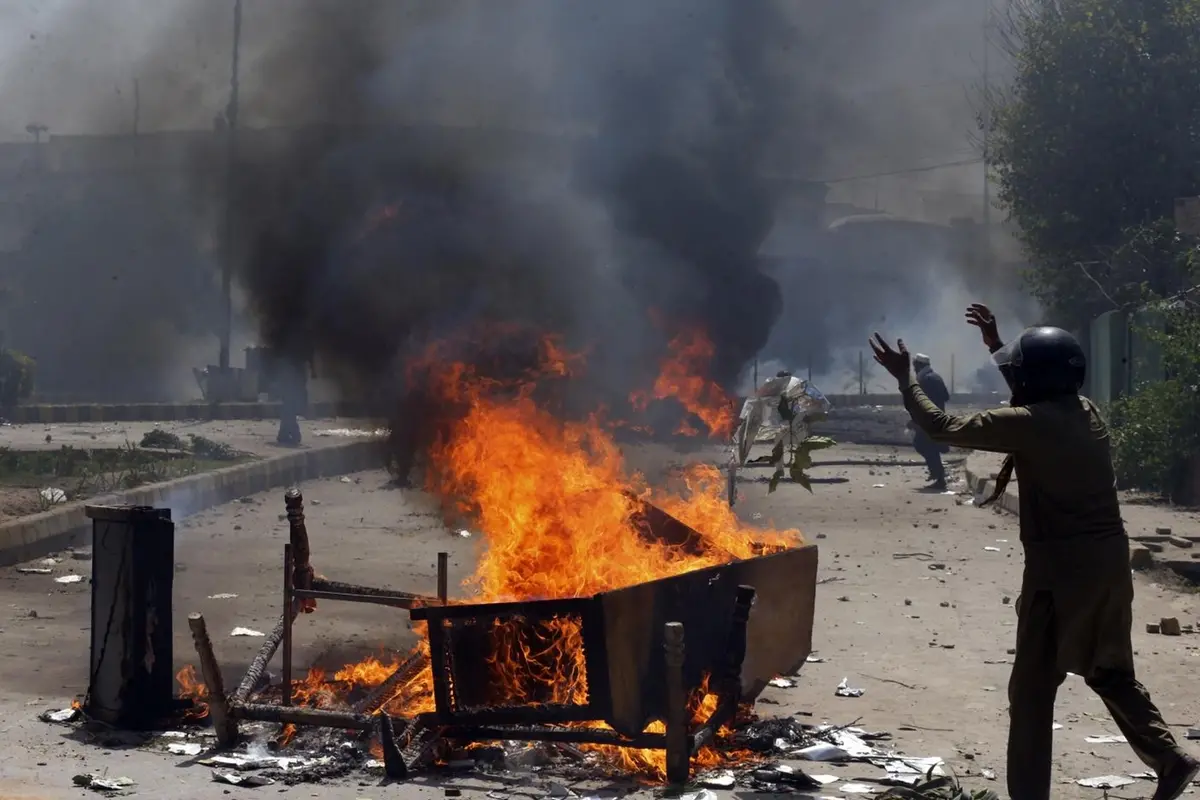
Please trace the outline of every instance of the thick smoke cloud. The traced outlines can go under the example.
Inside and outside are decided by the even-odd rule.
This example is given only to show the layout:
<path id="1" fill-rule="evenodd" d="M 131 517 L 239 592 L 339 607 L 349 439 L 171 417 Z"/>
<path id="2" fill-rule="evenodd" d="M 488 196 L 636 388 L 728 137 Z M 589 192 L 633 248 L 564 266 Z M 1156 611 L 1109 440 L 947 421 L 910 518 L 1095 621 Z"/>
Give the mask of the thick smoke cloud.
<path id="1" fill-rule="evenodd" d="M 235 198 L 246 285 L 268 341 L 301 354 L 314 348 L 361 379 L 394 374 L 399 362 L 427 341 L 501 323 L 526 322 L 593 349 L 591 374 L 617 398 L 652 376 L 665 336 L 683 327 L 699 327 L 717 344 L 712 377 L 728 383 L 764 343 L 781 306 L 777 285 L 759 271 L 755 252 L 773 223 L 773 198 L 762 174 L 765 152 L 782 132 L 779 110 L 787 105 L 771 58 L 790 43 L 777 3 L 724 0 L 596 3 L 542 1 L 513 4 L 450 3 L 424 16 L 395 18 L 395 3 L 360 3 L 333 36 L 314 10 L 312 37 L 293 28 L 295 52 L 273 56 L 299 69 L 289 82 L 304 85 L 303 102 L 334 110 L 337 119 L 363 128 L 333 128 L 309 141 L 284 144 L 240 169 Z M 413 108 L 437 118 L 481 113 L 490 123 L 473 132 L 409 128 Z M 378 41 L 379 32 L 398 25 L 397 38 Z M 303 79 L 314 68 L 321 80 Z"/>
<path id="2" fill-rule="evenodd" d="M 279 125 L 294 132 L 245 136 L 232 195 L 240 286 L 262 339 L 301 352 L 316 346 L 353 386 L 377 384 L 423 343 L 484 320 L 530 321 L 591 345 L 591 375 L 617 395 L 650 377 L 668 334 L 649 317 L 704 327 L 720 347 L 713 375 L 728 383 L 757 351 L 802 369 L 804 357 L 829 366 L 897 304 L 913 318 L 939 307 L 932 299 L 959 264 L 937 248 L 898 261 L 888 282 L 865 282 L 824 245 L 795 247 L 796 260 L 765 275 L 754 254 L 786 214 L 799 184 L 781 178 L 836 178 L 966 155 L 981 9 L 950 0 L 851 0 L 802 4 L 776 0 L 515 0 L 499 3 L 482 0 L 244 0 L 241 122 L 252 129 Z M 33 35 L 0 40 L 7 110 L 0 125 L 11 136 L 35 118 L 59 132 L 128 132 L 132 78 L 140 78 L 139 123 L 143 131 L 209 128 L 227 100 L 232 1 L 168 0 L 149 5 L 133 0 L 29 0 L 39 10 Z M 160 203 L 194 219 L 210 281 L 197 290 L 193 258 L 162 265 L 161 285 L 198 299 L 188 316 L 209 315 L 209 337 L 218 327 L 211 300 L 218 263 L 223 175 L 217 147 L 192 160 L 187 203 L 155 192 L 124 205 L 142 208 Z M 144 363 L 179 361 L 177 339 L 138 328 L 133 304 L 104 295 L 122 326 L 89 332 L 88 341 L 158 343 L 164 351 Z M 946 179 L 964 193 L 978 193 L 978 171 L 932 172 L 928 187 Z"/>

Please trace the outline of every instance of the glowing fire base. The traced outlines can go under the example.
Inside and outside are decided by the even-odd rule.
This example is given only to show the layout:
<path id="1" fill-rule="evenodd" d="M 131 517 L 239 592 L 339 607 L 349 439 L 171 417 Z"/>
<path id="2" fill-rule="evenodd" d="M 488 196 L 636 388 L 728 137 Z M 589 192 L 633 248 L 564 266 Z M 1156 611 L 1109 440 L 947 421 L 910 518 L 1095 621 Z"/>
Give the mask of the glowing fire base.
<path id="1" fill-rule="evenodd" d="M 471 605 L 447 604 L 446 554 L 439 554 L 437 598 L 359 586 L 313 577 L 301 495 L 294 489 L 286 497 L 290 535 L 284 558 L 283 615 L 236 691 L 228 696 L 201 615 L 189 618 L 219 744 L 231 747 L 238 739 L 238 719 L 379 732 L 387 776 L 400 779 L 429 758 L 438 742 L 529 740 L 665 750 L 668 782 L 680 785 L 688 780 L 691 757 L 733 719 L 741 703 L 753 701 L 773 676 L 796 672 L 811 651 L 818 548 L 805 546 L 689 572 L 588 597 Z M 316 600 L 366 602 L 407 609 L 412 620 L 426 623 L 435 711 L 405 719 L 379 712 L 395 691 L 425 666 L 425 658 L 414 655 L 348 712 L 292 706 L 292 623 L 297 614 L 314 610 Z M 585 678 L 586 696 L 565 702 L 532 673 L 548 666 L 525 644 L 555 637 L 568 637 L 571 647 L 541 648 L 572 657 Z M 696 532 L 649 504 L 643 512 L 646 532 L 684 546 Z M 282 698 L 279 706 L 248 701 L 262 683 L 265 666 L 282 646 Z M 699 719 L 692 700 L 705 694 L 714 699 Z M 498 660 L 514 666 L 500 683 L 491 672 Z M 524 668 L 530 675 L 510 674 Z"/>

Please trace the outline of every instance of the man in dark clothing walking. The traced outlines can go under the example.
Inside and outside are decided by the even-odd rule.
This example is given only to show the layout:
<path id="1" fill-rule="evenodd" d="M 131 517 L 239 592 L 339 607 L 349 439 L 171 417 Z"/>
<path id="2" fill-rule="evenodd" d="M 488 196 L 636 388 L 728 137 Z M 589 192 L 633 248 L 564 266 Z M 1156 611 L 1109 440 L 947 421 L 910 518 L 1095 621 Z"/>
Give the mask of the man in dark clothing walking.
<path id="1" fill-rule="evenodd" d="M 913 423 L 914 430 L 913 447 L 926 462 L 931 483 L 927 489 L 937 491 L 946 491 L 946 475 L 941 456 L 950 450 L 948 446 L 935 442 L 922 430 Z M 932 369 L 930 356 L 919 353 L 912 356 L 912 367 L 916 374 L 915 377 L 923 391 L 939 410 L 944 411 L 951 395 L 942 377 Z"/>
<path id="2" fill-rule="evenodd" d="M 894 351 L 877 333 L 872 345 L 876 360 L 898 379 L 904 402 L 915 423 L 936 442 L 1007 454 L 989 503 L 1000 495 L 1016 470 L 1020 480 L 1019 511 L 1025 566 L 1017 608 L 1016 652 L 1009 684 L 1010 726 L 1007 759 L 1008 792 L 1012 800 L 1049 800 L 1050 794 L 1054 708 L 1057 689 L 1069 672 L 1080 676 L 1101 699 L 1134 752 L 1158 777 L 1154 800 L 1176 800 L 1200 771 L 1200 762 L 1181 749 L 1135 673 L 1131 636 L 1133 588 L 1127 539 L 1118 502 L 1106 423 L 1092 401 L 1079 395 L 1087 369 L 1084 352 L 1071 333 L 1052 327 L 1029 328 L 1007 347 L 1001 342 L 995 320 L 985 305 L 969 307 L 966 319 L 978 329 L 1013 392 L 1009 406 L 966 416 L 950 416 L 933 404 L 912 374 L 909 354 L 902 341 Z"/>
<path id="3" fill-rule="evenodd" d="M 312 378 L 316 377 L 314 357 L 310 351 L 303 352 L 297 351 L 282 354 L 275 363 L 276 386 L 280 399 L 280 424 L 276 443 L 287 446 L 300 446 L 302 439 L 298 417 L 308 415 L 308 379 L 311 371 Z"/>

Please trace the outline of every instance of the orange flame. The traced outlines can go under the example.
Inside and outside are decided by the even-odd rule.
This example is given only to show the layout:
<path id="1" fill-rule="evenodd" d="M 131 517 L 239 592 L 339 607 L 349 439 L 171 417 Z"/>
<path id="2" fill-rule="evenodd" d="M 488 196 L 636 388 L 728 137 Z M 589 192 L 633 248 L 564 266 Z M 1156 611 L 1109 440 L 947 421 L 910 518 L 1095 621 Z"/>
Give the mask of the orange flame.
<path id="1" fill-rule="evenodd" d="M 669 356 L 662 361 L 658 378 L 650 392 L 638 391 L 629 396 L 634 409 L 645 410 L 651 400 L 662 400 L 673 398 L 683 406 L 688 413 L 701 421 L 712 438 L 727 438 L 733 431 L 735 420 L 733 401 L 716 383 L 701 377 L 715 355 L 715 349 L 710 339 L 699 329 L 690 329 L 674 337 L 669 344 Z M 696 436 L 701 432 L 684 419 L 676 432 L 686 436 Z"/>
<path id="2" fill-rule="evenodd" d="M 176 676 L 176 682 L 178 686 L 178 694 L 180 698 L 193 700 L 193 707 L 185 713 L 185 718 L 195 720 L 202 719 L 208 715 L 208 705 L 204 700 L 209 696 L 208 688 L 197 676 L 194 667 L 188 665 L 179 670 Z"/>
<path id="3" fill-rule="evenodd" d="M 745 527 L 727 504 L 721 472 L 710 466 L 695 466 L 684 472 L 678 492 L 652 488 L 641 474 L 627 470 L 608 424 L 598 414 L 582 421 L 559 420 L 536 402 L 533 389 L 542 376 L 560 377 L 572 373 L 579 359 L 551 338 L 541 346 L 541 373 L 511 384 L 483 379 L 467 364 L 426 361 L 422 374 L 441 398 L 465 411 L 431 450 L 426 488 L 454 511 L 470 514 L 485 543 L 473 576 L 466 583 L 474 601 L 489 602 L 581 597 L 759 555 L 764 550 L 800 545 L 800 533 Z M 588 698 L 581 625 L 574 619 L 559 618 L 537 625 L 492 622 L 487 631 L 490 702 L 579 704 Z M 319 707 L 342 704 L 351 690 L 368 690 L 383 683 L 399 662 L 370 658 L 329 675 L 315 668 L 292 689 L 295 702 Z M 714 431 L 731 425 L 732 409 L 714 385 L 688 378 L 686 357 L 664 366 L 654 396 L 675 397 Z M 424 623 L 414 626 L 422 667 L 383 704 L 388 713 L 409 716 L 435 710 Z M 701 534 L 699 546 L 688 551 L 646 538 L 633 519 L 640 499 L 651 501 Z M 654 779 L 665 776 L 665 752 L 584 746 L 603 755 L 613 765 Z M 692 694 L 691 707 L 696 721 L 707 720 L 718 700 L 705 683 Z M 712 766 L 729 757 L 749 757 L 708 749 L 696 755 L 697 765 Z M 681 339 L 680 354 L 712 352 L 703 336 Z M 653 722 L 647 731 L 663 732 L 663 723 Z"/>

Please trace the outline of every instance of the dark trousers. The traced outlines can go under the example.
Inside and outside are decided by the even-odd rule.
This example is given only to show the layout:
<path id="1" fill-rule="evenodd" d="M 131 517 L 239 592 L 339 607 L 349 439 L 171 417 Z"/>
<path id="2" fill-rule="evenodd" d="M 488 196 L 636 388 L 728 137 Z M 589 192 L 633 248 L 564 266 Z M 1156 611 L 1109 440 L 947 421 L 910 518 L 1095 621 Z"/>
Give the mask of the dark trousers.
<path id="1" fill-rule="evenodd" d="M 1018 598 L 1018 620 L 1016 654 L 1009 685 L 1010 725 L 1007 757 L 1008 789 L 1011 800 L 1050 800 L 1054 706 L 1057 690 L 1067 675 L 1059 665 L 1072 660 L 1070 653 L 1063 653 L 1059 632 L 1066 623 L 1059 615 L 1082 617 L 1090 615 L 1089 609 L 1055 609 L 1055 594 L 1049 591 L 1034 591 L 1031 596 Z M 1108 669 L 1098 668 L 1084 676 L 1088 686 L 1099 695 L 1119 729 L 1140 759 L 1158 775 L 1173 762 L 1179 751 L 1176 741 L 1145 689 L 1136 679 L 1132 668 Z M 1127 624 L 1123 631 L 1109 628 L 1103 635 L 1129 637 Z"/>
<path id="2" fill-rule="evenodd" d="M 945 468 L 942 459 L 942 447 L 925 436 L 922 432 L 918 431 L 914 440 L 914 448 L 917 452 L 926 462 L 930 475 L 931 481 L 944 482 L 946 478 Z"/>

